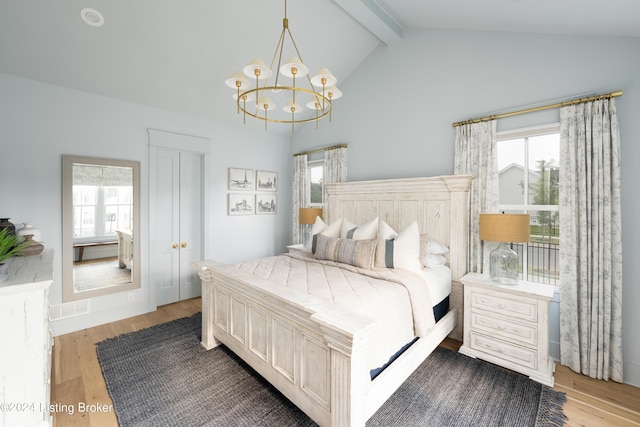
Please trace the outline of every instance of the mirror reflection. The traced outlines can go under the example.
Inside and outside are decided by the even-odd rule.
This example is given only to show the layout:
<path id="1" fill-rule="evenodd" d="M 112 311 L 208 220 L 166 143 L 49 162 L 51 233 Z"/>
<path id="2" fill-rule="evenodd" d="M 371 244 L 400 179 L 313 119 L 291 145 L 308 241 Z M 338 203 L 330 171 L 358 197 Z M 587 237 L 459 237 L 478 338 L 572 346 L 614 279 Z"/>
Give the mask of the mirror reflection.
<path id="1" fill-rule="evenodd" d="M 135 233 L 136 227 L 134 223 L 137 219 L 138 163 L 129 161 L 63 156 L 63 299 L 67 301 L 126 290 L 138 286 L 137 276 Z"/>

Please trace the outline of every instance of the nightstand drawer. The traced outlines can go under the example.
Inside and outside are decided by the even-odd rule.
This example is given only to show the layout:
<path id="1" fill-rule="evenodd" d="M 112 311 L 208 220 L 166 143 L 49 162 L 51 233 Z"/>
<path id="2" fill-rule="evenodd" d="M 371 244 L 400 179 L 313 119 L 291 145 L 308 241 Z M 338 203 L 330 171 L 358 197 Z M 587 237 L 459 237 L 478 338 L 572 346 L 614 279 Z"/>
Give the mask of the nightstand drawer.
<path id="1" fill-rule="evenodd" d="M 538 341 L 538 331 L 535 324 L 530 325 L 526 325 L 492 317 L 482 313 L 478 313 L 471 311 L 471 326 L 472 330 L 477 330 L 482 331 L 491 335 L 495 335 L 503 338 L 508 341 L 526 344 L 536 346 Z"/>
<path id="2" fill-rule="evenodd" d="M 533 369 L 537 369 L 537 352 L 533 350 L 506 343 L 506 342 L 479 334 L 471 331 L 471 348 L 517 364 Z"/>
<path id="3" fill-rule="evenodd" d="M 514 298 L 507 298 L 504 293 L 499 294 L 492 292 L 480 292 L 473 289 L 471 296 L 472 309 L 484 309 L 491 313 L 498 314 L 509 317 L 516 318 L 533 322 L 537 322 L 537 301 L 534 299 L 512 297 Z"/>

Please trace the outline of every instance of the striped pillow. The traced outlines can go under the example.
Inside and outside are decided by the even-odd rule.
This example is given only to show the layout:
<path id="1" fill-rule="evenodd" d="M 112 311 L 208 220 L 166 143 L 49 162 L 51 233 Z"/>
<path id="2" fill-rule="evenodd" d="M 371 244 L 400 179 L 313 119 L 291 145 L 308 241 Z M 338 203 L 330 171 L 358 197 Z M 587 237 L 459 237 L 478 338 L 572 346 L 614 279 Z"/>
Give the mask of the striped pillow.
<path id="1" fill-rule="evenodd" d="M 343 263 L 362 268 L 372 270 L 376 252 L 377 239 L 357 240 L 329 237 L 322 234 L 317 234 L 316 249 L 314 254 L 317 259 L 328 260 Z"/>

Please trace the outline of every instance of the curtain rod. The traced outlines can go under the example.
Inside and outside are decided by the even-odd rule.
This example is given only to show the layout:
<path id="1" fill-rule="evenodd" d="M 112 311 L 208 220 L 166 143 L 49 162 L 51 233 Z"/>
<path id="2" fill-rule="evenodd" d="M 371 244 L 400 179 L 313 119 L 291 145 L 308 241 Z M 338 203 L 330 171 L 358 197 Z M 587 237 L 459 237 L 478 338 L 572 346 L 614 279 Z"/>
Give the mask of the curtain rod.
<path id="1" fill-rule="evenodd" d="M 347 144 L 338 144 L 340 145 L 336 145 L 317 149 L 298 153 L 293 154 L 293 156 L 307 155 L 312 153 L 321 152 L 329 150 L 343 148 L 347 148 Z"/>
<path id="2" fill-rule="evenodd" d="M 622 91 L 617 91 L 605 94 L 604 94 L 557 103 L 536 107 L 499 114 L 484 117 L 476 119 L 472 119 L 453 123 L 452 126 L 457 127 L 462 125 L 482 122 L 507 117 L 528 113 L 540 111 L 555 108 L 560 108 L 566 106 L 595 101 L 595 100 L 606 99 L 622 96 Z"/>

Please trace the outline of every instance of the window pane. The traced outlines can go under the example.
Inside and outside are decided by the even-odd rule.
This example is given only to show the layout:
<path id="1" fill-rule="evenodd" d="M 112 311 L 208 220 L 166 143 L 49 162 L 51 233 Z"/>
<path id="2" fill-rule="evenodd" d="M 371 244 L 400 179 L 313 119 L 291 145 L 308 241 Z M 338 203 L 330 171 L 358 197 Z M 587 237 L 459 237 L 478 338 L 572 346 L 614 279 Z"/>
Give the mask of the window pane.
<path id="1" fill-rule="evenodd" d="M 323 181 L 323 166 L 315 166 L 309 168 L 310 176 L 310 204 L 323 204 L 323 189 L 322 185 Z"/>
<path id="2" fill-rule="evenodd" d="M 551 135 L 538 136 L 529 138 L 529 192 L 529 204 L 536 205 L 558 205 L 559 153 L 559 134 L 553 134 Z"/>
<path id="3" fill-rule="evenodd" d="M 499 181 L 500 204 L 520 205 L 524 204 L 524 160 L 524 139 L 520 138 L 518 139 L 506 140 L 497 142 Z"/>

